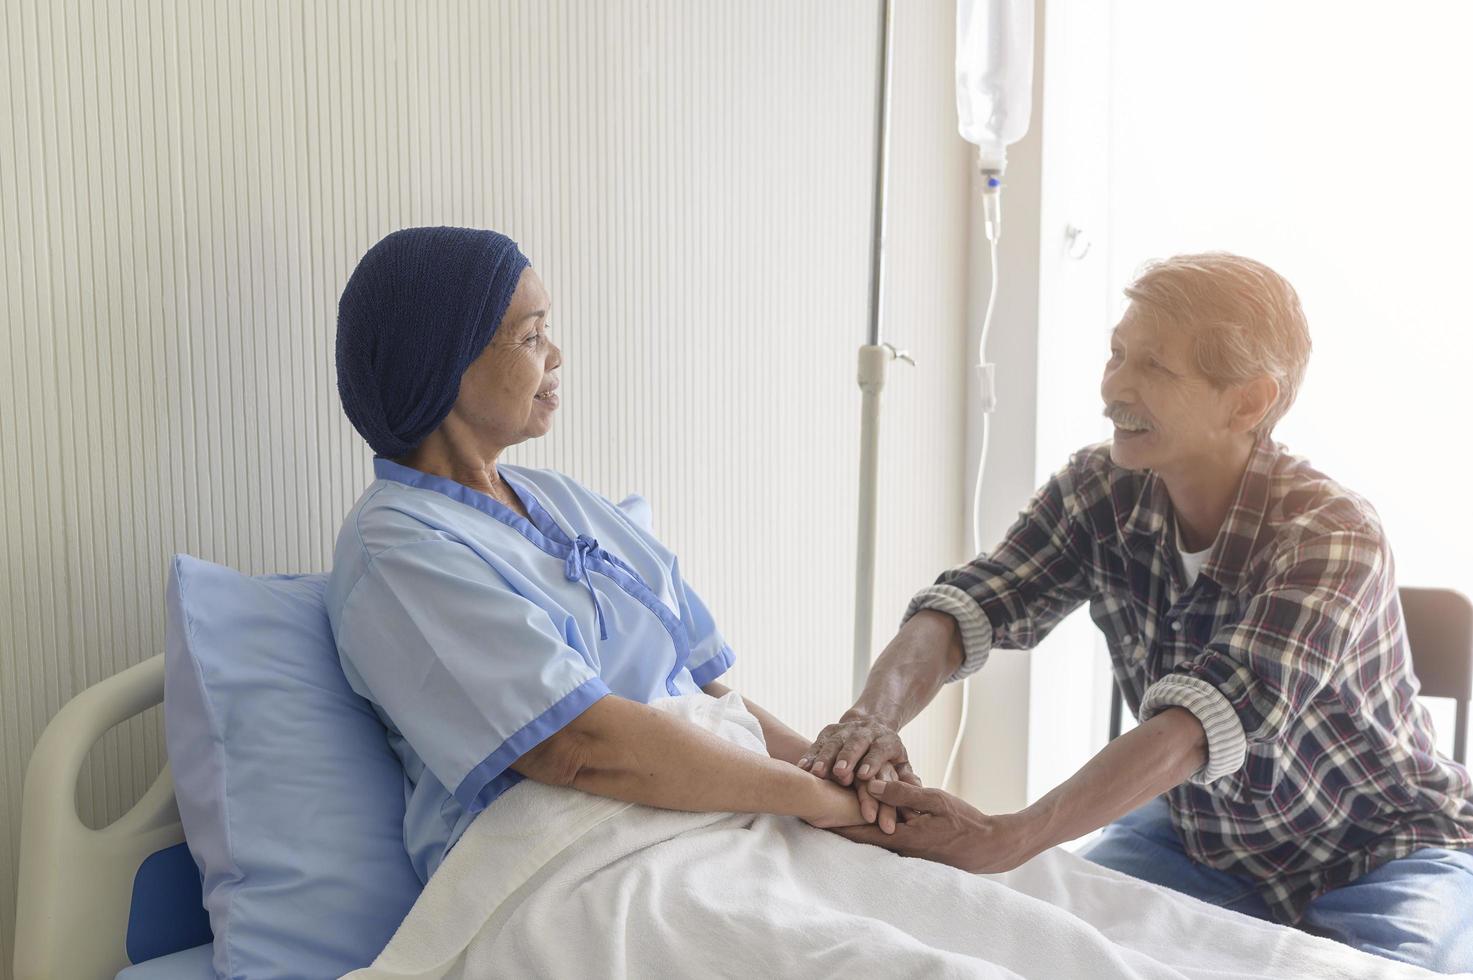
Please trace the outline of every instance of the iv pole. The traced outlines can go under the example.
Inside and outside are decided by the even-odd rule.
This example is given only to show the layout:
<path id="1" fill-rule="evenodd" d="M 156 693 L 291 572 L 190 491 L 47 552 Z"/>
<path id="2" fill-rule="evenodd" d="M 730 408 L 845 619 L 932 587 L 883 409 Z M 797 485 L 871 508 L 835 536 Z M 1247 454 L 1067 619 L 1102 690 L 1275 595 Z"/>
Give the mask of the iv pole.
<path id="1" fill-rule="evenodd" d="M 978 165 L 983 179 L 983 229 L 989 245 L 991 283 L 979 346 L 982 423 L 982 443 L 972 507 L 975 552 L 981 552 L 979 512 L 991 414 L 996 407 L 994 366 L 986 362 L 986 343 L 994 312 L 998 285 L 998 241 L 1001 229 L 1001 190 L 1006 146 L 1025 136 L 1031 107 L 1034 0 L 957 0 L 958 84 L 959 129 L 962 136 L 979 147 Z M 871 664 L 877 516 L 877 486 L 881 396 L 890 359 L 900 359 L 914 365 L 912 357 L 881 340 L 890 75 L 893 38 L 892 0 L 882 0 L 876 111 L 877 126 L 868 343 L 859 349 L 858 374 L 862 403 L 853 672 L 853 697 L 859 699 Z M 948 785 L 959 753 L 969 708 L 968 690 L 964 680 L 958 731 L 947 761 L 942 787 Z M 1016 71 L 1000 74 L 994 70 L 1000 57 Z"/>
<path id="2" fill-rule="evenodd" d="M 862 395 L 862 403 L 853 668 L 853 695 L 856 700 L 861 693 L 871 665 L 877 524 L 877 491 L 880 423 L 880 403 L 889 361 L 897 358 L 914 365 L 912 357 L 881 340 L 887 169 L 888 165 L 888 123 L 893 11 L 892 0 L 882 0 L 880 5 L 879 56 L 876 108 L 877 139 L 872 211 L 872 248 L 870 281 L 868 342 L 858 351 L 858 381 Z"/>

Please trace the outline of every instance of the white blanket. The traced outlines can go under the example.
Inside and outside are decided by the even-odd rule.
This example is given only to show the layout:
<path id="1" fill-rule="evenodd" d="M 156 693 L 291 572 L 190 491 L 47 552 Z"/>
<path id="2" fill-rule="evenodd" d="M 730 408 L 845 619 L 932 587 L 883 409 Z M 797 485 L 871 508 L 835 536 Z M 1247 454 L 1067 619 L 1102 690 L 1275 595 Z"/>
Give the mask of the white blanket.
<path id="1" fill-rule="evenodd" d="M 477 818 L 433 878 L 384 952 L 352 978 L 627 977 L 1142 977 L 1433 977 L 1316 937 L 1217 908 L 1097 866 L 1056 848 L 1007 875 L 979 876 L 850 842 L 791 818 L 731 813 L 691 814 L 645 807 L 523 781 Z M 699 694 L 667 700 L 658 705 L 755 751 L 762 751 L 760 728 L 735 694 L 717 700 Z"/>

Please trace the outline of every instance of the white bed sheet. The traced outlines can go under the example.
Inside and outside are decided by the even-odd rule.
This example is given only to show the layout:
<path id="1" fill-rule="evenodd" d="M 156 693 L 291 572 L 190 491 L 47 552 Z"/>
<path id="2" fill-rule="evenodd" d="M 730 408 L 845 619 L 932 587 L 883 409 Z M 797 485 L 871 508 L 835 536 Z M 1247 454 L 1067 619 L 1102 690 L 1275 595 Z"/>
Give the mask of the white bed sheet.
<path id="1" fill-rule="evenodd" d="M 350 975 L 361 980 L 503 976 L 689 977 L 693 976 L 1134 977 L 1428 977 L 1434 974 L 1359 952 L 1342 945 L 1215 907 L 1111 871 L 1056 848 L 1006 876 L 978 876 L 856 844 L 788 818 L 735 814 L 688 814 L 630 805 L 525 780 L 479 817 L 436 874 L 392 941 L 371 967 Z M 720 700 L 692 694 L 659 705 L 753 750 L 761 750 L 760 729 L 735 694 Z"/>

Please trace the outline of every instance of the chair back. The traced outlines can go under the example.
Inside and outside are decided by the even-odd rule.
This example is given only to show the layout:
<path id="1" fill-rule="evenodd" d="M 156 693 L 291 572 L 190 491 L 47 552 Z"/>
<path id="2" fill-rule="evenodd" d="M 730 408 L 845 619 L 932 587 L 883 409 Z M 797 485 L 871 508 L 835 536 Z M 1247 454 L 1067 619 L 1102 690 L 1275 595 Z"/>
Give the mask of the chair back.
<path id="1" fill-rule="evenodd" d="M 1473 601 L 1461 593 L 1450 589 L 1402 587 L 1399 591 L 1414 673 L 1418 676 L 1423 696 L 1449 698 L 1456 702 L 1454 741 L 1454 760 L 1466 764 L 1469 704 L 1473 697 Z"/>
<path id="2" fill-rule="evenodd" d="M 1400 588 L 1400 598 L 1415 672 L 1420 682 L 1422 695 L 1465 701 L 1473 699 L 1473 601 L 1455 590 L 1426 588 Z"/>

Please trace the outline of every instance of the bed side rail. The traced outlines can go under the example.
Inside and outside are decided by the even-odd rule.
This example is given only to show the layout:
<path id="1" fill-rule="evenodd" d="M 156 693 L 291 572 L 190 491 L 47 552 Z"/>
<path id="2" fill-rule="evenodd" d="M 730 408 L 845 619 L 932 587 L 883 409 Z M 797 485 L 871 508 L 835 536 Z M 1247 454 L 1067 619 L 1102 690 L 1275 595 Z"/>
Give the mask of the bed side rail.
<path id="1" fill-rule="evenodd" d="M 95 831 L 85 825 L 76 810 L 76 788 L 83 763 L 94 744 L 112 727 L 162 702 L 164 686 L 163 655 L 157 655 L 82 691 L 58 712 L 43 731 L 28 764 L 23 798 L 14 968 L 16 980 L 110 979 L 127 964 L 126 941 L 134 877 L 141 863 L 153 853 L 184 841 L 168 765 L 129 812 L 107 827 Z"/>

